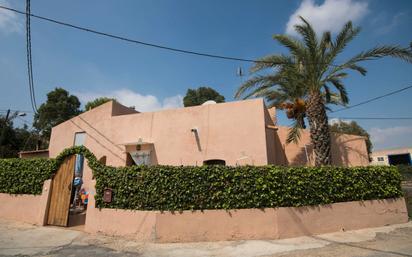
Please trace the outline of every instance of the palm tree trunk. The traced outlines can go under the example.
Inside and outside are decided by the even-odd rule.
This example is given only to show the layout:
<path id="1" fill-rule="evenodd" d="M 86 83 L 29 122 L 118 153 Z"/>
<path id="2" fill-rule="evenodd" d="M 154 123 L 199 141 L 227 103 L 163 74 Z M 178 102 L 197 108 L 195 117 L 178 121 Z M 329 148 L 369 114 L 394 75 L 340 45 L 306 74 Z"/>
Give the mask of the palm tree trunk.
<path id="1" fill-rule="evenodd" d="M 310 128 L 310 135 L 312 143 L 314 147 L 315 159 L 315 166 L 327 165 L 331 165 L 331 144 L 328 120 L 324 103 L 322 98 L 319 92 L 312 92 L 309 96 L 307 104 L 307 114 L 309 122 Z"/>

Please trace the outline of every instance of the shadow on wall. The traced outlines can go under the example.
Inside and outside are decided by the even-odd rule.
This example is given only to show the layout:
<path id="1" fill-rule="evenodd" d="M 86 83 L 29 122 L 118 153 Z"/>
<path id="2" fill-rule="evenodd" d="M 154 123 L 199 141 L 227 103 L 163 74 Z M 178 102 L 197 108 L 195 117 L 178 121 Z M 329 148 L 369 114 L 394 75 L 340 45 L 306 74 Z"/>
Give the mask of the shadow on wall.
<path id="1" fill-rule="evenodd" d="M 364 165 L 367 165 L 369 158 L 366 148 L 366 144 L 365 140 L 359 137 L 355 137 L 347 138 L 347 136 L 340 134 L 332 134 L 331 138 L 331 142 L 332 162 L 334 165 L 347 166 L 354 166 L 350 163 L 360 163 Z M 365 144 L 364 148 L 360 147 L 362 143 Z M 356 161 L 357 158 L 360 161 Z"/>
<path id="2" fill-rule="evenodd" d="M 277 133 L 275 135 L 275 149 L 281 149 L 278 153 L 276 157 L 276 162 L 281 165 L 285 165 L 285 166 L 289 165 L 288 159 L 286 155 L 286 150 L 284 145 L 282 145 L 282 144 L 279 137 Z"/>
<path id="3" fill-rule="evenodd" d="M 340 166 L 350 166 L 367 165 L 369 157 L 366 148 L 366 144 L 363 138 L 358 137 L 339 134 L 331 134 L 331 146 L 332 164 Z M 302 147 L 300 147 L 297 153 L 290 162 L 289 162 L 291 166 L 301 166 L 305 165 L 309 166 L 313 166 L 315 157 L 314 153 L 314 149 L 312 144 L 307 144 Z M 355 165 L 351 164 L 354 163 Z"/>
<path id="4" fill-rule="evenodd" d="M 295 157 L 291 160 L 290 165 L 293 166 L 313 166 L 314 160 L 314 152 L 313 145 L 311 144 L 306 144 L 305 146 L 301 147 Z"/>

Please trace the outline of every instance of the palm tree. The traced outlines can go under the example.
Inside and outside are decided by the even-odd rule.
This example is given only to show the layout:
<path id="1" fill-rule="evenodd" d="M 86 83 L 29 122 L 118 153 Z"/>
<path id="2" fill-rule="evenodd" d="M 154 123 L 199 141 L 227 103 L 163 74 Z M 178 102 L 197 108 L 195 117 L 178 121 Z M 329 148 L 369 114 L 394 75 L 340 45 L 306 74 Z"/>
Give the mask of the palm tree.
<path id="1" fill-rule="evenodd" d="M 378 46 L 358 54 L 338 65 L 334 64 L 338 56 L 345 48 L 360 32 L 360 27 L 353 27 L 351 22 L 346 23 L 333 41 L 330 32 L 324 32 L 319 39 L 312 26 L 304 18 L 300 17 L 303 23 L 295 26 L 296 32 L 301 36 L 302 40 L 286 35 L 276 35 L 272 37 L 289 50 L 289 55 L 280 54 L 267 56 L 257 60 L 251 70 L 253 74 L 271 69 L 272 73 L 258 74 L 247 81 L 239 88 L 235 96 L 237 98 L 264 97 L 270 105 L 275 106 L 295 98 L 296 92 L 305 103 L 304 113 L 309 121 L 311 141 L 314 146 L 315 157 L 315 165 L 331 165 L 330 138 L 327 113 L 327 104 L 348 104 L 349 100 L 347 92 L 342 80 L 348 76 L 347 70 L 352 70 L 358 72 L 362 75 L 366 75 L 366 69 L 358 64 L 359 62 L 377 59 L 388 56 L 399 58 L 412 63 L 412 53 L 410 49 L 397 46 Z M 301 122 L 295 122 L 293 128 L 303 128 Z M 295 133 L 296 138 L 300 133 Z"/>

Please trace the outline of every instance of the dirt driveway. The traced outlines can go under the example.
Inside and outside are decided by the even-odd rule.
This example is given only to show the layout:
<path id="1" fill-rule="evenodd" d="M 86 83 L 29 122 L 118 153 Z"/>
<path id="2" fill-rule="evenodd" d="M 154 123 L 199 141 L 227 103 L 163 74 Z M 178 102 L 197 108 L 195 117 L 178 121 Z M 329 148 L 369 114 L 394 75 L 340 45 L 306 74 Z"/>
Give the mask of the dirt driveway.
<path id="1" fill-rule="evenodd" d="M 371 229 L 335 233 L 318 236 L 278 240 L 263 240 L 235 241 L 169 244 L 142 243 L 121 238 L 109 237 L 101 235 L 96 236 L 77 231 L 53 227 L 38 227 L 25 224 L 1 220 L 0 225 L 0 256 L 105 256 L 183 257 L 202 256 L 210 256 L 221 257 L 225 256 L 236 257 L 242 256 L 246 257 L 293 256 L 399 256 L 412 256 L 412 222 L 404 224 Z"/>

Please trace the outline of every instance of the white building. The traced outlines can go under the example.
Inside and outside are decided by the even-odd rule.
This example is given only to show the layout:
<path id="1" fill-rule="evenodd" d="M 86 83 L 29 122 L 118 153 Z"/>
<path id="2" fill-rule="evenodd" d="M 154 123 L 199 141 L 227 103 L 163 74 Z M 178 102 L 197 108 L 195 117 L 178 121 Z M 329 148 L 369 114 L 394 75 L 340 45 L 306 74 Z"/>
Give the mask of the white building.
<path id="1" fill-rule="evenodd" d="M 398 164 L 412 165 L 411 156 L 412 152 L 412 148 L 399 148 L 395 149 L 389 149 L 377 151 L 372 152 L 371 156 L 372 160 L 371 164 L 374 165 L 400 165 Z"/>

